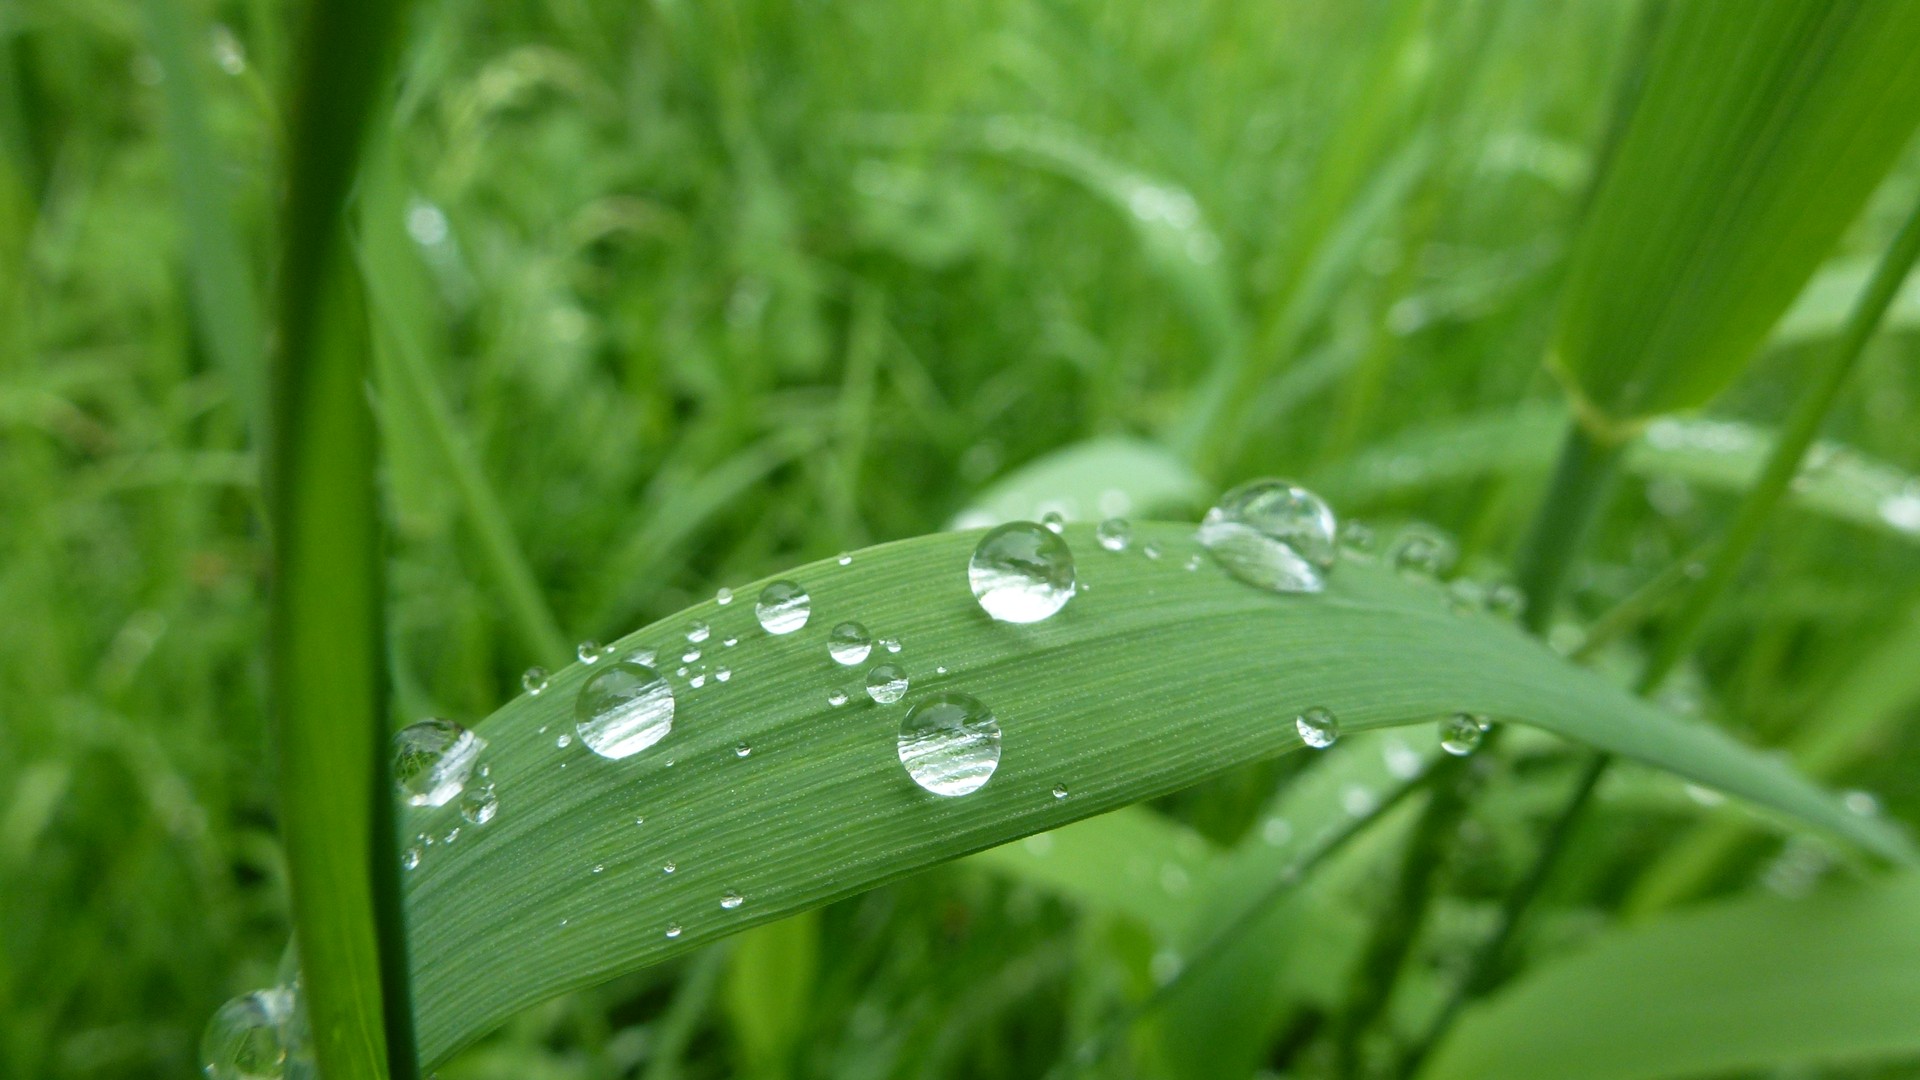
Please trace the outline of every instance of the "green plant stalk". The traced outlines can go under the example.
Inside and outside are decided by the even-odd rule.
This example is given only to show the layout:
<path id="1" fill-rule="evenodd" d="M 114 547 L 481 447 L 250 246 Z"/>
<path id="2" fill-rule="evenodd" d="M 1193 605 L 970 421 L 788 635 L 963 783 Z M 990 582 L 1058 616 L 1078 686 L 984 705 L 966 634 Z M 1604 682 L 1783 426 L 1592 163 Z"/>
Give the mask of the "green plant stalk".
<path id="1" fill-rule="evenodd" d="M 1575 421 L 1569 425 L 1547 494 L 1517 559 L 1516 581 L 1527 599 L 1523 623 L 1534 634 L 1543 633 L 1550 625 L 1568 573 L 1612 484 L 1621 456 L 1622 444 L 1602 441 Z"/>
<path id="2" fill-rule="evenodd" d="M 1756 484 L 1750 489 L 1725 537 L 1715 544 L 1706 567 L 1657 642 L 1655 651 L 1635 688 L 1643 697 L 1656 691 L 1686 653 L 1712 605 L 1755 546 L 1767 520 L 1785 496 L 1831 407 L 1920 253 L 1920 204 L 1916 204 L 1878 265 L 1843 334 L 1815 374 L 1808 392 L 1800 396 Z M 1527 911 L 1552 873 L 1593 792 L 1612 763 L 1611 754 L 1595 753 L 1551 827 L 1535 862 L 1505 898 L 1497 927 L 1476 953 L 1466 975 L 1406 1064 L 1409 1076 L 1448 1030 L 1466 1000 L 1485 992 Z M 1691 556 L 1680 565 L 1688 568 L 1698 561 Z"/>

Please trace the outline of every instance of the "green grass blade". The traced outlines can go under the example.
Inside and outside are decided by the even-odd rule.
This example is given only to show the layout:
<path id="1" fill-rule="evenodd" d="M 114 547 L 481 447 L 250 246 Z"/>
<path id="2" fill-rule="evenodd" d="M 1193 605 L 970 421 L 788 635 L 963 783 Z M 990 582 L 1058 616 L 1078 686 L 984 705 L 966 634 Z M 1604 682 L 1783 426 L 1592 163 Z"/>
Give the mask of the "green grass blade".
<path id="1" fill-rule="evenodd" d="M 1920 6 L 1889 0 L 1783 0 L 1758 7 L 1722 0 L 1673 5 L 1658 31 L 1642 94 L 1575 246 L 1552 360 L 1582 401 L 1587 422 L 1612 427 L 1705 402 L 1734 377 L 1858 212 L 1920 120 L 1920 66 L 1911 61 L 1912 43 L 1920 38 Z"/>
<path id="2" fill-rule="evenodd" d="M 1713 1075 L 1798 1065 L 1854 1063 L 1920 1054 L 1920 880 L 1904 875 L 1797 901 L 1768 896 L 1737 899 L 1606 935 L 1583 952 L 1538 970 L 1469 1014 L 1422 1076 L 1423 1080 L 1527 1080 L 1548 1076 L 1563 1080 L 1637 1080 L 1655 1077 Z"/>
<path id="3" fill-rule="evenodd" d="M 1072 444 L 1037 458 L 992 483 L 974 497 L 968 509 L 955 517 L 954 527 L 968 527 L 1014 520 L 1037 520 L 1049 510 L 1075 521 L 1094 521 L 1113 516 L 1161 517 L 1190 512 L 1206 502 L 1211 487 L 1177 456 L 1156 443 L 1125 437 L 1107 437 Z"/>
<path id="4" fill-rule="evenodd" d="M 1455 615 L 1441 589 L 1363 562 L 1341 566 L 1325 596 L 1287 598 L 1242 585 L 1202 558 L 1188 526 L 1140 525 L 1131 553 L 1102 552 L 1087 526 L 1068 526 L 1086 591 L 1053 620 L 1023 628 L 989 622 L 971 599 L 963 570 L 977 536 L 940 533 L 793 570 L 813 596 L 812 620 L 802 633 L 769 638 L 753 623 L 751 586 L 732 605 L 703 604 L 616 642 L 615 656 L 640 646 L 678 651 L 694 618 L 714 624 L 700 663 L 728 665 L 732 681 L 695 690 L 678 678 L 674 734 L 641 757 L 616 764 L 556 740 L 572 732 L 574 699 L 592 667 L 562 669 L 541 696 L 517 698 L 480 724 L 500 813 L 450 846 L 434 844 L 407 880 L 423 1054 L 436 1062 L 520 1007 L 929 866 L 1179 788 L 1230 767 L 1300 745 L 1290 717 L 1310 704 L 1333 708 L 1349 731 L 1432 720 L 1460 708 L 1524 722 L 1725 789 L 1894 858 L 1907 858 L 1905 842 L 1884 824 L 1855 815 L 1784 767 L 1703 725 L 1683 724 L 1490 617 Z M 935 688 L 973 692 L 997 712 L 1006 736 L 999 773 L 975 796 L 940 800 L 914 786 L 896 761 L 895 738 L 903 708 Z M 833 666 L 824 652 L 826 628 L 848 617 L 899 641 L 914 688 L 902 706 L 828 705 L 829 688 L 859 694 L 858 673 Z M 410 817 L 407 828 L 435 836 L 457 823 L 451 807 Z M 1166 549 L 1157 561 L 1139 553 L 1148 539 Z M 736 910 L 718 905 L 730 889 L 746 899 Z"/>

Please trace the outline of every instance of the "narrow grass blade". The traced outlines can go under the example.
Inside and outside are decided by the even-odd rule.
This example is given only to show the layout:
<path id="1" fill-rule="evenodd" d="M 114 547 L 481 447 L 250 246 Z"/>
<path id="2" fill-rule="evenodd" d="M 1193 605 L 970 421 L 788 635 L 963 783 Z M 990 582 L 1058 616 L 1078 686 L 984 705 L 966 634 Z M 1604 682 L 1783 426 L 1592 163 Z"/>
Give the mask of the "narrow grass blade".
<path id="1" fill-rule="evenodd" d="M 1423 1080 L 1527 1080 L 1548 1075 L 1563 1080 L 1643 1080 L 1656 1077 L 1714 1075 L 1799 1065 L 1855 1063 L 1920 1054 L 1920 878 L 1910 873 L 1794 902 L 1771 896 L 1741 898 L 1605 935 L 1584 951 L 1533 973 L 1468 1014 L 1422 1076 Z"/>
<path id="2" fill-rule="evenodd" d="M 1155 443 L 1124 437 L 1108 437 L 1069 445 L 1025 464 L 996 481 L 975 496 L 970 507 L 955 518 L 954 527 L 971 527 L 1015 520 L 1036 520 L 1051 510 L 1070 520 L 1089 521 L 1136 514 L 1147 518 L 1191 512 L 1206 500 L 1210 487 L 1177 456 Z"/>
<path id="3" fill-rule="evenodd" d="M 1662 21 L 1637 105 L 1575 246 L 1552 360 L 1582 403 L 1583 420 L 1603 430 L 1623 428 L 1644 417 L 1703 404 L 1732 379 L 1833 246 L 1920 122 L 1920 66 L 1911 62 L 1912 41 L 1920 40 L 1920 6 L 1889 0 L 1786 0 L 1757 7 L 1726 0 L 1674 4 Z"/>
<path id="4" fill-rule="evenodd" d="M 612 658 L 645 646 L 669 657 L 687 648 L 694 619 L 711 624 L 688 676 L 727 666 L 731 681 L 696 688 L 677 675 L 673 733 L 637 758 L 606 762 L 571 740 L 576 698 L 595 666 L 562 669 L 540 695 L 516 699 L 479 725 L 500 811 L 450 846 L 432 845 L 407 879 L 423 1053 L 436 1061 L 522 1006 L 962 855 L 1168 792 L 1233 766 L 1300 745 L 1291 717 L 1310 705 L 1331 708 L 1349 731 L 1432 720 L 1461 708 L 1528 723 L 1757 801 L 1891 858 L 1907 859 L 1906 842 L 1881 823 L 1860 817 L 1778 764 L 1707 727 L 1677 721 L 1491 617 L 1455 614 L 1441 589 L 1364 562 L 1340 567 L 1325 595 L 1282 597 L 1240 584 L 1205 559 L 1186 525 L 1140 525 L 1130 553 L 1101 551 L 1089 526 L 1068 526 L 1084 592 L 1052 620 L 1024 627 L 990 622 L 964 582 L 975 534 L 942 534 L 881 546 L 791 572 L 813 597 L 805 630 L 772 637 L 755 625 L 749 586 L 732 605 L 703 604 L 616 642 Z M 1005 735 L 1000 769 L 978 794 L 943 800 L 917 788 L 898 762 L 895 741 L 903 710 L 934 690 L 971 692 L 996 712 Z M 900 705 L 828 704 L 829 691 L 861 694 L 861 672 L 836 666 L 826 655 L 826 629 L 848 618 L 897 641 L 913 689 Z M 414 814 L 407 827 L 432 837 L 457 824 L 451 807 Z M 1140 554 L 1147 540 L 1164 550 L 1159 560 Z"/>

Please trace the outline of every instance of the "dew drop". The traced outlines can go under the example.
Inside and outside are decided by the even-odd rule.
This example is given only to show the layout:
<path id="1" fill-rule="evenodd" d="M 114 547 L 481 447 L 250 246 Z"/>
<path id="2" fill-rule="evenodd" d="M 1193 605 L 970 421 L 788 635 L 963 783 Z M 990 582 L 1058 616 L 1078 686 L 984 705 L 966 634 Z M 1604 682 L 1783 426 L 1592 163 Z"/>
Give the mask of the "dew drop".
<path id="1" fill-rule="evenodd" d="M 1478 748 L 1490 723 L 1485 717 L 1462 712 L 1445 717 L 1439 723 L 1441 748 L 1449 754 L 1456 756 L 1467 756 Z"/>
<path id="2" fill-rule="evenodd" d="M 714 670 L 713 677 L 717 682 L 723 683 L 727 682 L 731 679 L 732 675 L 730 668 L 723 666 L 719 666 Z"/>
<path id="3" fill-rule="evenodd" d="M 661 868 L 663 875 L 671 875 L 675 873 L 677 869 L 676 865 L 673 861 L 669 861 L 662 864 Z"/>
<path id="4" fill-rule="evenodd" d="M 890 654 L 897 654 L 902 650 L 902 645 L 898 638 L 886 637 L 878 640 L 878 645 Z"/>
<path id="5" fill-rule="evenodd" d="M 655 666 L 658 658 L 657 650 L 650 647 L 639 647 L 630 652 L 626 658 L 627 662 L 649 667 Z"/>
<path id="6" fill-rule="evenodd" d="M 1302 712 L 1296 719 L 1296 729 L 1303 742 L 1311 748 L 1324 749 L 1333 745 L 1339 737 L 1339 724 L 1337 718 L 1328 710 L 1322 707 L 1313 707 Z"/>
<path id="7" fill-rule="evenodd" d="M 1041 516 L 1041 524 L 1049 531 L 1057 535 L 1063 532 L 1066 520 L 1063 514 L 1056 510 L 1049 510 Z"/>
<path id="8" fill-rule="evenodd" d="M 688 642 L 696 644 L 706 641 L 710 635 L 711 631 L 710 625 L 705 621 L 701 620 L 696 620 L 690 624 L 685 636 Z"/>
<path id="9" fill-rule="evenodd" d="M 1431 578 L 1440 576 L 1450 569 L 1455 557 L 1452 542 L 1436 531 L 1426 527 L 1416 526 L 1403 531 L 1395 540 L 1390 552 L 1391 563 L 1402 573 L 1409 576 Z"/>
<path id="10" fill-rule="evenodd" d="M 989 531 L 982 537 L 969 560 L 968 575 L 973 594 L 984 611 L 995 620 L 1022 624 L 1042 621 L 1057 612 L 1073 597 L 1075 570 L 1071 552 L 1064 540 L 1041 526 L 1028 522 L 1011 522 Z"/>
<path id="11" fill-rule="evenodd" d="M 595 675 L 582 688 L 575 704 L 576 728 L 587 748 L 601 757 L 618 760 L 633 755 L 660 741 L 671 731 L 675 702 L 670 685 L 649 666 L 622 661 Z"/>
<path id="12" fill-rule="evenodd" d="M 696 662 L 701 659 L 702 654 L 702 650 L 697 647 L 690 647 L 682 654 L 681 658 L 684 663 L 691 664 Z"/>
<path id="13" fill-rule="evenodd" d="M 1418 775 L 1422 768 L 1421 755 L 1405 742 L 1396 736 L 1386 741 L 1383 748 L 1384 763 L 1389 773 L 1398 779 L 1409 780 Z"/>
<path id="14" fill-rule="evenodd" d="M 200 1051 L 205 1074 L 213 1080 L 276 1080 L 286 1075 L 290 1048 L 289 1036 L 297 1006 L 294 990 L 284 987 L 246 993 L 223 1004 L 210 1019 L 203 1034 Z"/>
<path id="15" fill-rule="evenodd" d="M 1356 818 L 1364 817 L 1374 811 L 1378 806 L 1378 799 L 1372 791 L 1360 784 L 1349 784 L 1343 790 L 1341 796 L 1342 807 L 1349 816 Z"/>
<path id="16" fill-rule="evenodd" d="M 849 700 L 848 694 L 840 690 L 836 689 L 830 691 L 827 695 L 827 701 L 830 706 L 837 708 L 846 705 Z"/>
<path id="17" fill-rule="evenodd" d="M 491 821 L 497 814 L 499 804 L 494 785 L 490 782 L 478 786 L 464 795 L 460 807 L 461 816 L 471 824 L 484 825 Z"/>
<path id="18" fill-rule="evenodd" d="M 716 604 L 723 606 L 730 604 L 733 599 L 733 593 L 730 588 L 722 587 L 716 591 L 715 600 Z"/>
<path id="19" fill-rule="evenodd" d="M 526 669 L 521 678 L 521 683 L 525 692 L 532 696 L 536 696 L 546 689 L 549 681 L 548 672 L 542 667 L 537 666 Z"/>
<path id="20" fill-rule="evenodd" d="M 720 907 L 726 910 L 733 910 L 738 908 L 744 903 L 744 897 L 736 892 L 729 891 L 720 898 Z"/>
<path id="21" fill-rule="evenodd" d="M 594 664 L 602 656 L 602 648 L 598 642 L 588 639 L 580 642 L 576 648 L 576 654 L 581 663 Z"/>
<path id="22" fill-rule="evenodd" d="M 886 704 L 897 702 L 904 696 L 910 686 L 908 676 L 899 666 L 892 664 L 882 664 L 874 667 L 868 673 L 865 682 L 867 694 L 876 702 Z"/>
<path id="23" fill-rule="evenodd" d="M 1184 569 L 1190 572 L 1199 570 L 1201 563 L 1201 557 L 1197 554 L 1193 554 L 1188 557 L 1184 564 Z"/>
<path id="24" fill-rule="evenodd" d="M 937 665 L 935 671 L 937 675 L 944 675 L 948 673 L 948 668 L 943 665 Z"/>
<path id="25" fill-rule="evenodd" d="M 1069 794 L 1067 787 L 1062 784 L 1056 784 L 1052 790 L 1052 795 L 1055 800 L 1063 800 L 1067 798 Z"/>
<path id="26" fill-rule="evenodd" d="M 418 868 L 422 858 L 422 850 L 418 847 L 409 846 L 403 853 L 401 859 L 401 865 L 404 870 L 410 871 Z"/>
<path id="27" fill-rule="evenodd" d="M 569 747 L 572 743 L 573 739 L 572 735 L 565 733 L 560 733 L 556 739 L 556 746 L 563 749 Z"/>
<path id="28" fill-rule="evenodd" d="M 1124 552 L 1129 545 L 1131 537 L 1131 527 L 1128 521 L 1118 517 L 1105 519 L 1096 527 L 1096 539 L 1101 547 L 1110 552 Z"/>
<path id="29" fill-rule="evenodd" d="M 393 773 L 397 789 L 409 806 L 444 806 L 463 790 L 480 752 L 487 744 L 485 739 L 453 722 L 437 718 L 430 718 L 401 729 L 393 738 Z"/>
<path id="30" fill-rule="evenodd" d="M 791 581 L 781 580 L 770 583 L 762 590 L 756 604 L 756 617 L 764 630 L 771 635 L 783 635 L 797 631 L 804 627 L 810 615 L 810 596 L 802 587 Z"/>
<path id="31" fill-rule="evenodd" d="M 1373 528 L 1360 520 L 1349 520 L 1341 523 L 1337 534 L 1339 546 L 1348 552 L 1363 555 L 1369 554 L 1375 549 L 1376 537 Z"/>
<path id="32" fill-rule="evenodd" d="M 851 564 L 853 560 L 851 553 L 842 552 L 836 559 L 837 564 L 841 566 L 847 566 Z"/>
<path id="33" fill-rule="evenodd" d="M 1144 557 L 1150 560 L 1157 560 L 1161 558 L 1162 554 L 1162 549 L 1157 542 L 1149 541 L 1143 545 L 1142 550 Z"/>
<path id="34" fill-rule="evenodd" d="M 992 712 L 979 700 L 965 693 L 947 692 L 930 696 L 913 705 L 902 722 L 897 739 L 898 756 L 914 782 L 927 791 L 940 796 L 961 796 L 973 793 L 989 781 L 1000 759 L 1001 730 Z"/>
<path id="35" fill-rule="evenodd" d="M 704 686 L 707 680 L 707 676 L 704 669 L 692 673 L 688 680 L 689 687 L 694 689 L 698 689 Z"/>
<path id="36" fill-rule="evenodd" d="M 865 660 L 871 651 L 871 640 L 865 627 L 856 621 L 847 621 L 834 626 L 830 632 L 828 648 L 830 656 L 834 662 L 843 666 L 857 665 Z"/>
<path id="37" fill-rule="evenodd" d="M 751 748 L 749 744 L 745 742 L 739 742 L 734 749 L 734 753 L 737 758 L 746 758 L 752 753 Z"/>
<path id="38" fill-rule="evenodd" d="M 1517 619 L 1524 613 L 1526 606 L 1525 593 L 1516 585 L 1509 583 L 1499 583 L 1487 590 L 1485 598 L 1487 610 L 1493 614 L 1505 619 Z"/>
<path id="39" fill-rule="evenodd" d="M 677 923 L 670 923 L 665 927 L 664 936 L 669 939 L 675 939 L 682 935 L 682 927 Z"/>
<path id="40" fill-rule="evenodd" d="M 1319 496 L 1304 488 L 1283 480 L 1263 479 L 1243 484 L 1227 492 L 1205 516 L 1196 536 L 1220 565 L 1241 580 L 1276 592 L 1309 593 L 1322 591 L 1336 557 L 1336 521 L 1333 512 Z"/>
<path id="41" fill-rule="evenodd" d="M 723 647 L 734 647 L 738 642 L 738 637 L 730 635 L 721 640 Z"/>
<path id="42" fill-rule="evenodd" d="M 597 875 L 603 873 L 607 866 L 603 863 L 595 863 L 591 869 L 591 873 Z"/>

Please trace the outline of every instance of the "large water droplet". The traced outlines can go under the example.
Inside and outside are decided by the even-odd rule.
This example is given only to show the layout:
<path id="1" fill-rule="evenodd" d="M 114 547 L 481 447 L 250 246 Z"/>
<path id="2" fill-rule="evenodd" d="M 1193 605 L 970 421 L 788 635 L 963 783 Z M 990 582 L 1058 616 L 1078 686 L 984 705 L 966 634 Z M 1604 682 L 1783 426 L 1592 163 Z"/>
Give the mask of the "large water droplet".
<path id="1" fill-rule="evenodd" d="M 395 785 L 407 803 L 413 806 L 443 806 L 462 791 L 480 752 L 487 744 L 480 736 L 449 720 L 431 718 L 404 728 L 393 737 Z"/>
<path id="2" fill-rule="evenodd" d="M 205 1074 L 213 1080 L 276 1080 L 286 1075 L 289 1054 L 288 1027 L 295 1010 L 294 992 L 286 987 L 246 993 L 225 1003 L 212 1015 L 202 1037 L 201 1054 Z"/>
<path id="3" fill-rule="evenodd" d="M 1456 713 L 1441 719 L 1439 727 L 1441 748 L 1453 756 L 1465 756 L 1471 754 L 1480 744 L 1485 733 L 1491 725 L 1485 717 L 1467 713 Z"/>
<path id="4" fill-rule="evenodd" d="M 867 693 L 875 702 L 886 704 L 897 702 L 904 696 L 910 686 L 908 676 L 899 666 L 892 664 L 880 664 L 871 669 L 867 675 L 865 684 Z"/>
<path id="5" fill-rule="evenodd" d="M 1243 581 L 1277 592 L 1318 592 L 1325 588 L 1325 576 L 1335 563 L 1337 521 L 1328 505 L 1311 491 L 1283 480 L 1256 480 L 1232 489 L 1205 515 L 1197 537 L 1223 567 Z"/>
<path id="6" fill-rule="evenodd" d="M 1296 729 L 1300 737 L 1310 748 L 1322 749 L 1332 746 L 1339 737 L 1339 724 L 1337 719 L 1327 708 L 1313 707 L 1302 712 L 1296 719 Z"/>
<path id="7" fill-rule="evenodd" d="M 527 669 L 522 675 L 521 682 L 524 690 L 530 695 L 536 696 L 546 689 L 549 680 L 547 671 L 543 667 L 535 666 Z"/>
<path id="8" fill-rule="evenodd" d="M 1096 538 L 1102 548 L 1111 552 L 1122 552 L 1128 547 L 1131 536 L 1131 526 L 1127 520 L 1119 518 L 1107 518 L 1096 527 Z"/>
<path id="9" fill-rule="evenodd" d="M 981 607 L 995 620 L 1024 624 L 1042 621 L 1059 611 L 1073 596 L 1075 579 L 1073 557 L 1064 539 L 1031 522 L 1013 522 L 995 528 L 981 538 L 968 564 L 968 574 L 972 591 Z"/>
<path id="10" fill-rule="evenodd" d="M 670 685 L 650 667 L 622 661 L 598 673 L 583 686 L 575 705 L 576 727 L 584 744 L 594 753 L 608 759 L 623 759 L 656 744 L 671 731 L 675 702 Z"/>
<path id="11" fill-rule="evenodd" d="M 804 627 L 810 615 L 810 596 L 802 587 L 792 581 L 782 580 L 770 583 L 761 591 L 756 606 L 756 616 L 763 629 L 769 634 L 782 635 L 797 631 Z"/>
<path id="12" fill-rule="evenodd" d="M 845 666 L 857 665 L 865 660 L 871 651 L 871 641 L 867 631 L 863 625 L 854 621 L 846 621 L 833 627 L 829 636 L 829 654 L 836 663 Z"/>
<path id="13" fill-rule="evenodd" d="M 918 702 L 909 710 L 900 727 L 897 745 L 899 758 L 914 781 L 925 790 L 940 796 L 962 796 L 978 790 L 990 779 L 1000 759 L 1000 728 L 992 712 L 979 700 L 962 692 L 937 693 Z"/>

